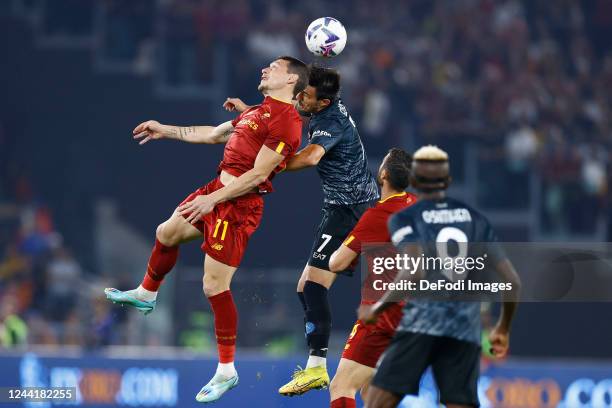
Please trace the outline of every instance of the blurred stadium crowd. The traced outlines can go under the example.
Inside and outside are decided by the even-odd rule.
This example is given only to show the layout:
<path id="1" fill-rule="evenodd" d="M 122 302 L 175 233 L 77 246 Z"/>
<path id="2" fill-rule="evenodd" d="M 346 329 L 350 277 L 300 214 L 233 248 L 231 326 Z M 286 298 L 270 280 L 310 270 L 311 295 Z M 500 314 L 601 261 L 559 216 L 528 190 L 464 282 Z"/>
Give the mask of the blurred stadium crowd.
<path id="1" fill-rule="evenodd" d="M 107 1 L 109 26 L 105 44 L 115 58 L 130 60 L 142 71 L 155 69 L 153 36 L 156 29 L 163 31 L 166 40 L 162 60 L 169 83 L 187 87 L 216 81 L 213 62 L 218 44 L 227 44 L 230 94 L 258 100 L 252 86 L 262 65 L 278 54 L 300 55 L 307 61 L 313 60 L 303 45 L 304 28 L 310 20 L 323 14 L 338 16 L 349 29 L 349 47 L 336 62 L 343 76 L 343 92 L 365 138 L 370 155 L 382 157 L 387 146 L 451 141 L 453 157 L 462 156 L 469 140 L 481 145 L 478 154 L 482 187 L 479 205 L 491 208 L 528 207 L 528 174 L 535 172 L 542 177 L 542 198 L 539 203 L 544 231 L 556 234 L 592 232 L 599 215 L 608 204 L 608 153 L 612 127 L 610 119 L 612 72 L 612 6 L 607 0 L 582 1 L 454 0 L 430 1 L 426 0 L 392 1 L 380 3 L 365 1 L 219 1 L 171 0 L 162 2 L 156 15 L 146 1 Z"/>
<path id="2" fill-rule="evenodd" d="M 74 346 L 93 348 L 110 344 L 119 332 L 110 330 L 114 323 L 122 319 L 124 313 L 110 313 L 110 306 L 96 286 L 96 278 L 86 273 L 69 249 L 63 245 L 61 234 L 54 229 L 52 216 L 44 204 L 32 199 L 27 181 L 22 179 L 19 183 L 18 194 L 14 203 L 0 205 L 0 245 L 3 249 L 3 255 L 0 261 L 0 347 L 8 348 L 30 344 Z"/>
<path id="3" fill-rule="evenodd" d="M 527 179 L 535 174 L 541 178 L 542 198 L 540 211 L 544 230 L 557 235 L 591 234 L 610 204 L 610 152 L 612 132 L 612 2 L 605 0 L 581 1 L 482 0 L 338 1 L 162 0 L 153 7 L 148 0 L 86 2 L 66 0 L 42 11 L 50 34 L 78 35 L 98 23 L 93 8 L 103 7 L 107 27 L 99 41 L 108 59 L 126 64 L 143 75 L 165 66 L 168 83 L 180 87 L 197 87 L 216 81 L 213 62 L 220 43 L 229 54 L 229 94 L 250 101 L 259 99 L 253 88 L 261 66 L 277 55 L 288 54 L 310 59 L 303 45 L 304 30 L 310 20 L 325 14 L 337 17 L 346 25 L 350 37 L 344 54 L 334 61 L 343 76 L 343 89 L 371 156 L 379 157 L 392 145 L 412 147 L 425 143 L 450 143 L 453 157 L 463 157 L 465 144 L 478 145 L 479 179 L 484 186 L 479 205 L 494 209 L 523 208 L 529 205 Z M 31 186 L 19 158 L 10 156 L 12 136 L 0 130 L 0 345 L 6 347 L 24 343 L 81 345 L 96 347 L 123 341 L 113 337 L 111 327 L 125 317 L 109 313 L 109 307 L 85 282 L 95 286 L 54 227 L 52 212 Z M 157 35 L 161 29 L 165 43 L 163 54 Z"/>

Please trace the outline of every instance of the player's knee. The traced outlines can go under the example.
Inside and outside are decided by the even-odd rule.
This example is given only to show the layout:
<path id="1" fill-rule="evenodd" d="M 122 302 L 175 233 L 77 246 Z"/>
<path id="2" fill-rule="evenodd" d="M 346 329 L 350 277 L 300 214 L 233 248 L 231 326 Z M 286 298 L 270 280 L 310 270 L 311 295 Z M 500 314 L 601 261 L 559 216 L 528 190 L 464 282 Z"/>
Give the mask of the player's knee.
<path id="1" fill-rule="evenodd" d="M 210 297 L 229 289 L 223 280 L 213 274 L 205 274 L 203 280 L 203 289 L 205 296 Z"/>
<path id="2" fill-rule="evenodd" d="M 167 246 L 175 246 L 180 244 L 183 238 L 180 232 L 180 228 L 178 228 L 169 220 L 157 226 L 156 233 L 156 237 L 158 241 Z"/>
<path id="3" fill-rule="evenodd" d="M 158 226 L 156 230 L 156 237 L 158 241 L 167 246 L 173 246 L 172 234 L 170 232 L 166 222 L 159 225 Z"/>
<path id="4" fill-rule="evenodd" d="M 304 290 L 304 286 L 306 281 L 306 277 L 302 276 L 298 281 L 297 286 L 297 292 L 303 292 Z"/>
<path id="5" fill-rule="evenodd" d="M 337 275 L 333 273 L 328 271 L 315 268 L 309 268 L 303 276 L 306 281 L 310 281 L 318 284 L 328 289 L 331 287 Z"/>
<path id="6" fill-rule="evenodd" d="M 216 285 L 214 280 L 205 276 L 203 279 L 203 286 L 202 286 L 204 294 L 208 297 L 216 295 L 215 290 L 217 289 L 217 285 Z"/>
<path id="7" fill-rule="evenodd" d="M 341 384 L 341 380 L 339 380 L 337 374 L 336 377 L 335 375 L 329 385 L 330 393 L 333 400 L 336 396 L 341 393 L 342 389 Z"/>
<path id="8" fill-rule="evenodd" d="M 355 387 L 351 387 L 350 380 L 346 376 L 340 375 L 335 375 L 332 380 L 329 386 L 332 399 L 338 398 L 344 396 L 354 396 L 357 390 Z"/>
<path id="9" fill-rule="evenodd" d="M 159 224 L 156 229 L 156 237 L 159 241 L 161 237 L 162 239 L 163 229 L 163 223 L 161 224 Z"/>

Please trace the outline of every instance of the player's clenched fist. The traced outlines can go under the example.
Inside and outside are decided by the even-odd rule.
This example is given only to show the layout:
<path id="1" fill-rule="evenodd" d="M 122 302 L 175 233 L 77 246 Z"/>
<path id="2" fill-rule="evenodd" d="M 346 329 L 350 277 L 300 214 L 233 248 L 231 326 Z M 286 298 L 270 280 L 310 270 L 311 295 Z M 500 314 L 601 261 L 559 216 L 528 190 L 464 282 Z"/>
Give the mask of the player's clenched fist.
<path id="1" fill-rule="evenodd" d="M 149 120 L 138 125 L 133 131 L 133 138 L 137 140 L 140 138 L 139 145 L 142 145 L 146 143 L 151 140 L 160 139 L 168 136 L 168 126 L 160 124 L 160 123 L 154 120 Z"/>

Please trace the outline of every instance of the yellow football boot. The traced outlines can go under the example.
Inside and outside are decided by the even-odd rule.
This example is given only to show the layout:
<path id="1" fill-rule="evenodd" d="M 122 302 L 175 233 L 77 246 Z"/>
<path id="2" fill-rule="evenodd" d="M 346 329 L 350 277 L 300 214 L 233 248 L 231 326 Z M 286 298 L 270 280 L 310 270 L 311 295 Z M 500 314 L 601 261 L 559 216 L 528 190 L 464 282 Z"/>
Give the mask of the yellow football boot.
<path id="1" fill-rule="evenodd" d="M 318 366 L 305 369 L 301 369 L 298 365 L 298 369 L 295 370 L 291 381 L 280 388 L 279 393 L 285 396 L 292 396 L 304 394 L 306 392 L 315 389 L 320 389 L 327 388 L 330 382 L 326 367 L 324 366 Z"/>

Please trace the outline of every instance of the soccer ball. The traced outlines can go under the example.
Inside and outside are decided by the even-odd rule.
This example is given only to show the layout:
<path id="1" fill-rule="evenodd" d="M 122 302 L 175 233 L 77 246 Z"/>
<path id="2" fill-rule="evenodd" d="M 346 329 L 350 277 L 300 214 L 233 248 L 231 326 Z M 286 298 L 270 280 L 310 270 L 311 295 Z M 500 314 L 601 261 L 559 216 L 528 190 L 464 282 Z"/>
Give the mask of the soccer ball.
<path id="1" fill-rule="evenodd" d="M 344 25 L 338 20 L 331 17 L 322 17 L 313 21 L 307 28 L 305 36 L 305 41 L 309 51 L 318 56 L 327 57 L 333 57 L 339 55 L 343 50 L 346 44 L 347 39 L 347 35 Z"/>

